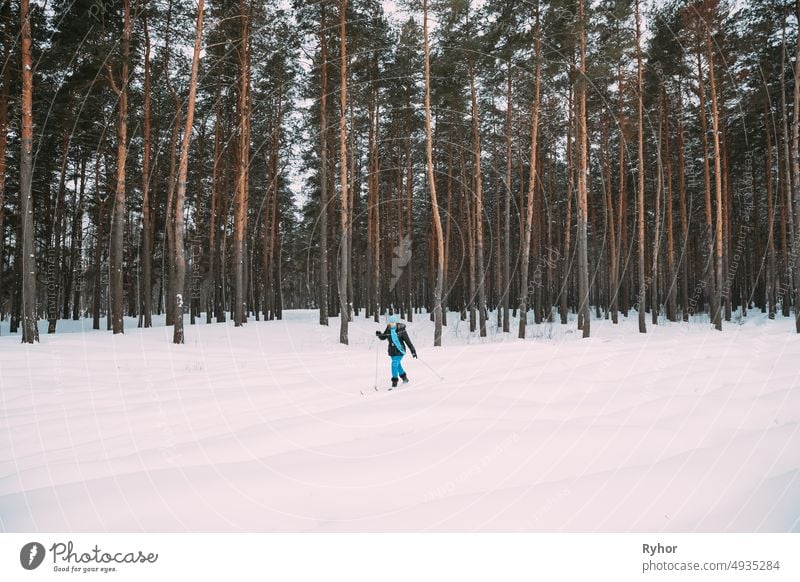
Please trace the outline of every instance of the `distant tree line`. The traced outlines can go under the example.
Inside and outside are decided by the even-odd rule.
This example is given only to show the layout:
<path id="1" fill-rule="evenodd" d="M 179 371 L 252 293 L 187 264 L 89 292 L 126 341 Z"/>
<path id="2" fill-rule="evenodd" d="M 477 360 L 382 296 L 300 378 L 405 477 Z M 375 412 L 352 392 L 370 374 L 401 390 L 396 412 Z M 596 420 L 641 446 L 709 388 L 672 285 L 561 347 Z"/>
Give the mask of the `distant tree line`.
<path id="1" fill-rule="evenodd" d="M 339 316 L 340 341 L 348 344 L 348 321 L 392 313 L 435 320 L 434 345 L 454 312 L 482 336 L 494 317 L 497 327 L 524 338 L 529 324 L 577 318 L 578 328 L 589 337 L 592 320 L 637 314 L 640 329 L 701 314 L 717 328 L 752 309 L 794 317 L 800 333 L 800 85 L 799 1 L 667 0 L 646 10 L 637 0 L 487 0 L 477 7 L 467 0 L 405 0 L 388 16 L 380 0 L 295 0 L 291 2 L 144 0 L 0 0 L 3 63 L 0 94 L 0 317 L 26 342 L 38 341 L 37 320 L 46 319 L 53 334 L 61 319 L 92 317 L 94 328 L 124 332 L 126 315 L 147 328 L 162 313 L 182 344 L 184 313 L 191 323 L 281 319 L 284 309 L 317 308 L 321 325 Z"/>

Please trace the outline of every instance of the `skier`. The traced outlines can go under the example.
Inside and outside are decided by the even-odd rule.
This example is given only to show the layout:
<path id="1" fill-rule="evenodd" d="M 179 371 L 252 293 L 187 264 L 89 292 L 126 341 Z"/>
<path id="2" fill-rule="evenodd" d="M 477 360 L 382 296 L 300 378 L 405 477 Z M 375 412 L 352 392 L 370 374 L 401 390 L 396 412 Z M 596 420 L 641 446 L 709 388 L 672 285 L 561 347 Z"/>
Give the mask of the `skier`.
<path id="1" fill-rule="evenodd" d="M 405 346 L 411 351 L 413 357 L 417 359 L 417 353 L 407 333 L 405 324 L 399 322 L 399 316 L 395 315 L 390 315 L 388 319 L 388 324 L 384 332 L 376 331 L 376 336 L 382 340 L 389 340 L 388 347 L 388 353 L 391 358 L 392 388 L 396 387 L 398 383 L 398 377 L 403 380 L 404 384 L 409 382 L 407 374 L 401 365 L 401 361 L 406 352 Z"/>

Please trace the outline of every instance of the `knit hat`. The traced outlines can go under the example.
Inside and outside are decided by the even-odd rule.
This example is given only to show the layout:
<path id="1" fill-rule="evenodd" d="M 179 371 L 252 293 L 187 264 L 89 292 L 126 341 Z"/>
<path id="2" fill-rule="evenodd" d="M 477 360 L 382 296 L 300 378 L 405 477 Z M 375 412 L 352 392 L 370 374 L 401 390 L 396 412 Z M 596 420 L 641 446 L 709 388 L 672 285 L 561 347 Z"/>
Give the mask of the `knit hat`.
<path id="1" fill-rule="evenodd" d="M 399 323 L 400 319 L 398 315 L 390 315 L 388 318 L 388 323 Z"/>

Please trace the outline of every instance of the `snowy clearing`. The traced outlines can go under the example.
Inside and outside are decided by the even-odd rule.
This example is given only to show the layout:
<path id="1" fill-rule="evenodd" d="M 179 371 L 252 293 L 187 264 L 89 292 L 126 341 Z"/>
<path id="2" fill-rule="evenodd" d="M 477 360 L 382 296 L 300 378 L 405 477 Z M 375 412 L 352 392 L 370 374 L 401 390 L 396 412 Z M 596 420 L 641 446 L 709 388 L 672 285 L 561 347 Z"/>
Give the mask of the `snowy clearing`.
<path id="1" fill-rule="evenodd" d="M 608 321 L 592 321 L 592 338 L 583 340 L 571 324 L 529 325 L 527 342 L 492 330 L 486 339 L 470 336 L 467 323 L 450 313 L 443 348 L 432 349 L 433 325 L 423 313 L 407 326 L 421 359 L 403 359 L 412 383 L 388 393 L 389 359 L 373 332 L 384 327 L 360 317 L 350 326 L 350 347 L 338 345 L 338 319 L 322 329 L 316 311 L 287 311 L 283 321 L 254 322 L 236 330 L 232 324 L 186 326 L 187 345 L 171 345 L 172 328 L 137 329 L 129 318 L 125 335 L 79 329 L 92 323 L 60 321 L 58 335 L 41 334 L 41 345 L 25 346 L 3 326 L 0 338 L 0 531 L 249 531 L 800 531 L 800 341 L 789 318 L 770 321 L 755 311 L 740 324 L 727 322 L 721 334 L 703 323 L 649 325 L 646 337 L 637 333 L 636 313 L 616 327 Z M 382 392 L 374 393 L 376 359 Z"/>

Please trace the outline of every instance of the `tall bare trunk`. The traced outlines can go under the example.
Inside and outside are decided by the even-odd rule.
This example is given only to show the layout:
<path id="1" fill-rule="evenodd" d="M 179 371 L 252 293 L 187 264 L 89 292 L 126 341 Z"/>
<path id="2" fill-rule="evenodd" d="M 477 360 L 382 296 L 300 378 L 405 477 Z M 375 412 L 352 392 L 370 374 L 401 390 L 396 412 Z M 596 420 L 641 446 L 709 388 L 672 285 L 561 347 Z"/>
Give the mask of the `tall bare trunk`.
<path id="1" fill-rule="evenodd" d="M 586 94 L 586 32 L 584 0 L 579 0 L 580 56 L 580 66 L 578 84 L 578 119 L 579 153 L 578 196 L 578 225 L 579 279 L 579 313 L 583 313 L 582 330 L 584 339 L 590 336 L 590 322 L 588 264 L 588 243 L 587 236 L 588 214 L 588 154 Z"/>
<path id="2" fill-rule="evenodd" d="M 716 329 L 722 330 L 721 308 L 722 290 L 724 285 L 722 277 L 723 265 L 723 205 L 722 172 L 721 168 L 722 152 L 720 145 L 720 135 L 719 118 L 715 74 L 715 60 L 713 51 L 710 24 L 706 28 L 706 47 L 709 72 L 709 77 L 712 111 L 715 181 L 716 209 L 715 254 L 715 307 L 713 314 L 713 321 Z"/>
<path id="3" fill-rule="evenodd" d="M 768 314 L 769 319 L 775 319 L 776 301 L 775 284 L 776 280 L 775 257 L 774 230 L 775 213 L 773 203 L 772 156 L 772 149 L 770 123 L 770 117 L 766 100 L 764 110 L 766 151 L 765 162 L 765 174 L 767 207 L 767 238 L 766 245 L 768 254 L 766 279 L 766 295 Z"/>
<path id="4" fill-rule="evenodd" d="M 405 228 L 409 242 L 413 243 L 414 230 L 413 215 L 413 198 L 414 184 L 413 161 L 411 145 L 411 140 L 406 140 L 406 179 L 405 183 L 406 191 L 405 214 L 404 212 Z M 405 292 L 403 300 L 406 306 L 406 316 L 409 322 L 413 321 L 414 306 L 413 303 L 413 253 L 408 253 L 409 260 L 403 273 L 403 278 L 405 281 Z M 407 110 L 411 111 L 411 105 L 409 102 Z M 413 250 L 413 246 L 408 246 L 408 250 Z"/>
<path id="5" fill-rule="evenodd" d="M 327 248 L 328 236 L 327 218 L 328 214 L 328 196 L 327 157 L 328 151 L 327 138 L 328 134 L 327 121 L 327 43 L 326 3 L 322 2 L 320 6 L 321 12 L 321 19 L 319 32 L 321 57 L 320 124 L 320 192 L 321 190 L 319 223 L 320 229 L 320 258 L 319 295 L 320 325 L 328 325 L 328 252 Z"/>
<path id="6" fill-rule="evenodd" d="M 280 279 L 276 276 L 276 257 L 279 244 L 279 204 L 278 189 L 279 159 L 282 119 L 282 94 L 279 90 L 277 112 L 275 126 L 272 137 L 272 143 L 270 149 L 270 168 L 269 173 L 271 177 L 272 203 L 266 207 L 271 209 L 269 225 L 265 227 L 265 235 L 269 231 L 269 239 L 265 243 L 267 253 L 265 261 L 265 268 L 268 274 L 269 288 L 269 320 L 275 319 L 278 310 L 277 305 L 281 283 Z"/>
<path id="7" fill-rule="evenodd" d="M 347 55 L 346 18 L 347 0 L 340 0 L 340 122 L 340 157 L 341 205 L 341 236 L 338 287 L 340 302 L 340 343 L 349 344 L 348 337 L 349 309 L 347 301 L 348 292 L 347 287 L 348 275 L 350 268 L 350 254 L 348 246 L 349 213 L 347 150 Z"/>
<path id="8" fill-rule="evenodd" d="M 367 181 L 368 185 L 367 202 L 367 226 L 365 284 L 365 315 L 368 319 L 377 309 L 377 304 L 373 305 L 373 266 L 374 254 L 373 250 L 377 240 L 374 224 L 377 207 L 375 202 L 376 186 L 376 172 L 375 168 L 376 154 L 375 132 L 377 95 L 374 89 L 370 93 L 368 112 L 369 129 L 368 134 L 368 162 Z M 370 82 L 375 82 L 371 77 Z"/>
<path id="9" fill-rule="evenodd" d="M 568 324 L 569 294 L 571 267 L 571 227 L 572 207 L 574 183 L 573 178 L 574 142 L 573 138 L 574 118 L 574 101 L 572 85 L 568 89 L 568 117 L 566 142 L 567 174 L 563 253 L 561 258 L 562 270 L 562 281 L 559 305 L 561 325 Z M 574 71 L 574 63 L 571 71 Z"/>
<path id="10" fill-rule="evenodd" d="M 444 271 L 444 241 L 435 182 L 432 152 L 431 118 L 430 105 L 430 72 L 428 32 L 428 0 L 423 0 L 423 30 L 425 69 L 425 116 L 426 138 L 426 160 L 428 183 L 431 196 L 431 209 L 434 226 L 434 232 L 436 239 L 436 263 L 437 269 L 433 300 L 434 310 L 434 346 L 441 346 L 442 324 L 442 307 L 441 303 Z"/>
<path id="11" fill-rule="evenodd" d="M 476 94 L 474 65 L 472 62 L 469 69 L 470 73 L 470 85 L 472 108 L 472 137 L 474 153 L 475 209 L 474 217 L 477 269 L 478 280 L 477 285 L 479 321 L 479 332 L 481 337 L 486 337 L 486 304 L 485 283 L 486 275 L 484 265 L 483 216 L 484 212 L 483 207 L 481 164 L 481 146 L 479 126 L 477 98 Z"/>
<path id="12" fill-rule="evenodd" d="M 356 155 L 355 136 L 354 101 L 350 100 L 348 105 L 350 124 L 350 130 L 348 134 L 349 150 L 352 153 L 349 159 L 348 208 L 348 220 L 347 239 L 348 259 L 347 282 L 347 301 L 348 309 L 347 314 L 349 322 L 353 321 L 354 313 L 357 313 L 358 306 L 354 299 L 353 284 L 354 276 L 353 271 L 359 269 L 357 264 L 354 270 L 353 265 L 352 249 L 353 247 L 353 237 L 352 218 L 354 210 L 354 198 L 355 190 L 357 186 L 356 161 L 359 156 Z M 352 68 L 349 64 L 353 58 L 348 55 L 348 87 L 352 82 Z M 409 268 L 409 276 L 412 270 Z"/>
<path id="13" fill-rule="evenodd" d="M 453 159 L 452 147 L 450 147 L 448 157 L 447 184 L 447 199 L 445 216 L 446 220 L 444 239 L 444 262 L 443 291 L 444 297 L 441 301 L 444 303 L 443 312 L 447 312 L 448 306 L 452 304 L 452 281 L 450 272 L 451 242 L 452 209 L 453 189 L 453 177 L 452 173 Z M 442 320 L 443 325 L 447 325 L 447 319 L 445 315 Z"/>
<path id="14" fill-rule="evenodd" d="M 680 213 L 681 231 L 681 245 L 679 270 L 681 270 L 681 298 L 682 320 L 688 322 L 689 318 L 689 298 L 688 294 L 689 262 L 689 228 L 686 196 L 687 192 L 685 170 L 685 145 L 683 121 L 683 105 L 682 88 L 679 83 L 678 90 L 678 112 L 677 116 L 678 124 L 677 132 L 678 142 L 678 178 Z"/>
<path id="15" fill-rule="evenodd" d="M 699 105 L 703 150 L 705 209 L 706 226 L 704 233 L 704 241 L 707 249 L 706 276 L 712 321 L 719 308 L 717 301 L 717 294 L 715 290 L 717 284 L 714 266 L 713 223 L 713 214 L 711 193 L 710 154 L 708 140 L 708 128 L 706 112 L 705 83 L 702 71 L 701 50 L 698 46 L 697 57 Z"/>
<path id="16" fill-rule="evenodd" d="M 3 66 L 2 88 L 0 92 L 0 299 L 3 295 L 3 273 L 5 242 L 5 193 L 7 141 L 9 89 L 11 77 L 11 68 L 8 64 L 13 36 L 11 17 L 11 0 L 3 2 L 2 13 L 3 39 Z M 0 306 L 0 321 L 3 317 L 3 308 Z"/>
<path id="17" fill-rule="evenodd" d="M 166 248 L 162 248 L 162 272 L 161 277 L 162 291 L 166 298 L 165 308 L 166 312 L 166 325 L 174 325 L 174 303 L 171 299 L 173 294 L 175 272 L 174 274 L 175 265 L 172 259 L 175 251 L 174 205 L 177 169 L 177 152 L 180 129 L 182 122 L 182 103 L 168 76 L 166 77 L 166 83 L 175 108 L 175 115 L 173 120 L 169 150 L 169 169 L 164 224 L 166 239 Z M 164 61 L 164 70 L 169 72 L 169 54 L 168 51 Z M 169 47 L 169 40 L 166 41 Z"/>
<path id="18" fill-rule="evenodd" d="M 607 218 L 608 240 L 607 246 L 609 254 L 608 282 L 607 289 L 609 294 L 608 307 L 613 324 L 618 324 L 617 295 L 617 281 L 616 277 L 617 267 L 617 235 L 612 186 L 609 135 L 609 129 L 606 123 L 604 130 L 603 157 L 603 165 L 605 176 L 603 182 L 605 186 L 604 198 Z"/>
<path id="19" fill-rule="evenodd" d="M 39 340 L 36 312 L 36 268 L 34 242 L 34 212 L 32 191 L 33 137 L 32 103 L 33 89 L 33 65 L 31 53 L 31 24 L 29 0 L 20 0 L 22 85 L 22 101 L 20 175 L 20 203 L 22 246 L 21 292 L 22 343 L 32 343 Z"/>
<path id="20" fill-rule="evenodd" d="M 197 78 L 202 37 L 204 9 L 204 0 L 198 0 L 196 29 L 189 85 L 189 90 L 186 119 L 180 156 L 175 204 L 175 280 L 174 287 L 175 317 L 173 343 L 178 344 L 184 344 L 183 316 L 185 269 L 184 234 L 184 207 L 188 166 L 188 157 L 194 118 Z"/>
<path id="21" fill-rule="evenodd" d="M 662 149 L 663 127 L 659 124 L 656 170 L 657 174 L 654 210 L 654 221 L 651 272 L 651 320 L 654 326 L 658 324 L 658 316 L 660 312 L 659 291 L 659 264 L 661 214 L 661 199 L 663 192 L 663 151 Z"/>
<path id="22" fill-rule="evenodd" d="M 645 312 L 646 289 L 645 274 L 645 223 L 644 200 L 644 127 L 643 104 L 643 72 L 641 48 L 641 33 L 639 0 L 635 0 L 636 37 L 637 78 L 638 124 L 638 159 L 637 176 L 638 180 L 637 197 L 637 221 L 639 269 L 638 273 L 639 283 L 639 291 L 637 300 L 639 329 L 640 333 L 646 333 Z"/>
<path id="23" fill-rule="evenodd" d="M 110 64 L 108 68 L 108 77 L 110 85 L 118 100 L 116 179 L 115 198 L 114 202 L 110 256 L 110 269 L 111 317 L 113 334 L 124 333 L 123 311 L 124 307 L 123 272 L 123 255 L 126 202 L 127 121 L 129 69 L 129 55 L 132 24 L 131 23 L 130 0 L 123 0 L 123 34 L 121 43 L 122 57 L 122 65 L 119 85 L 115 80 Z"/>
<path id="24" fill-rule="evenodd" d="M 781 239 L 782 255 L 784 263 L 780 283 L 788 288 L 792 285 L 793 262 L 790 256 L 788 238 L 794 239 L 795 227 L 793 217 L 792 198 L 794 177 L 791 172 L 792 162 L 792 156 L 790 150 L 790 135 L 788 125 L 788 119 L 789 115 L 787 109 L 785 72 L 786 68 L 786 58 L 788 50 L 786 43 L 786 20 L 784 15 L 783 27 L 781 69 L 781 108 L 783 155 L 783 171 L 781 189 Z M 788 317 L 790 312 L 789 308 L 790 300 L 785 294 L 781 292 L 782 314 Z M 785 276 L 786 282 L 782 281 Z"/>
<path id="25" fill-rule="evenodd" d="M 475 240 L 474 225 L 474 212 L 471 197 L 468 193 L 469 190 L 464 159 L 461 157 L 461 184 L 466 193 L 463 197 L 467 230 L 468 260 L 468 277 L 469 281 L 468 294 L 468 304 L 469 312 L 470 332 L 474 332 L 477 326 L 475 306 L 476 284 Z"/>
<path id="26" fill-rule="evenodd" d="M 627 138 L 628 122 L 624 110 L 624 97 L 625 85 L 623 84 L 622 67 L 618 66 L 618 75 L 619 97 L 618 103 L 619 113 L 619 144 L 618 167 L 619 182 L 617 214 L 616 235 L 614 254 L 616 258 L 614 262 L 614 267 L 611 274 L 614 285 L 612 299 L 612 315 L 616 324 L 618 317 L 617 313 L 619 306 L 623 303 L 623 311 L 626 315 L 627 296 L 623 296 L 623 301 L 619 301 L 622 294 L 622 282 L 620 274 L 620 264 L 622 260 L 623 244 L 626 240 L 626 198 L 627 190 L 626 186 L 627 168 L 625 154 L 627 147 Z M 625 254 L 629 256 L 629 252 Z"/>
<path id="27" fill-rule="evenodd" d="M 674 247 L 673 208 L 672 171 L 671 148 L 671 135 L 669 121 L 669 101 L 665 90 L 663 95 L 664 105 L 664 157 L 666 168 L 665 197 L 666 205 L 665 211 L 666 215 L 667 245 L 667 290 L 666 307 L 668 321 L 676 321 L 676 300 L 677 274 L 675 270 Z"/>
<path id="28" fill-rule="evenodd" d="M 48 242 L 49 246 L 47 257 L 46 281 L 47 301 L 46 311 L 48 319 L 48 335 L 56 332 L 58 317 L 58 301 L 61 263 L 63 258 L 62 238 L 66 189 L 66 178 L 70 139 L 69 132 L 65 131 L 63 137 L 59 183 L 55 203 L 55 217 L 53 225 L 51 238 Z"/>
<path id="29" fill-rule="evenodd" d="M 93 323 L 93 329 L 100 330 L 101 290 L 102 260 L 103 256 L 103 247 L 105 239 L 105 212 L 108 195 L 104 192 L 102 192 L 100 184 L 100 164 L 101 154 L 99 151 L 95 160 L 95 195 L 98 201 L 98 217 L 95 232 L 95 242 L 93 268 L 94 272 L 92 305 Z"/>
<path id="30" fill-rule="evenodd" d="M 798 33 L 796 43 L 794 73 L 793 117 L 792 122 L 792 161 L 791 165 L 793 182 L 793 197 L 792 203 L 795 210 L 800 209 L 800 35 Z M 793 262 L 795 301 L 795 315 L 796 331 L 800 334 L 800 226 L 795 224 L 792 253 L 794 258 Z M 796 18 L 800 19 L 800 0 L 796 0 L 795 7 Z"/>
<path id="31" fill-rule="evenodd" d="M 219 200 L 221 190 L 219 169 L 222 152 L 222 125 L 220 101 L 221 97 L 221 83 L 219 75 L 217 76 L 215 95 L 215 111 L 214 116 L 215 122 L 211 185 L 208 237 L 209 261 L 208 279 L 210 284 L 210 295 L 207 302 L 206 323 L 211 323 L 213 314 L 216 310 L 215 296 L 217 292 L 216 286 L 217 268 L 217 241 L 216 232 L 218 228 Z"/>
<path id="32" fill-rule="evenodd" d="M 374 191 L 373 202 L 374 206 L 373 211 L 374 218 L 373 223 L 373 261 L 372 263 L 373 271 L 371 275 L 373 279 L 373 299 L 374 321 L 378 323 L 381 309 L 380 292 L 380 250 L 381 246 L 380 225 L 380 114 L 379 104 L 376 103 L 375 114 L 375 137 L 374 139 L 375 157 L 373 169 L 374 175 Z"/>
<path id="33" fill-rule="evenodd" d="M 72 319 L 76 321 L 80 319 L 81 309 L 81 288 L 83 273 L 82 263 L 84 200 L 85 196 L 86 168 L 87 159 L 85 155 L 81 157 L 80 170 L 80 184 L 77 195 L 74 199 L 75 203 L 72 221 L 72 227 L 70 251 L 70 267 L 69 282 L 65 296 L 63 319 L 70 318 L 69 308 L 70 290 L 72 295 Z M 76 187 L 78 178 L 76 176 Z"/>
<path id="34" fill-rule="evenodd" d="M 142 162 L 142 209 L 143 221 L 142 266 L 143 288 L 142 292 L 143 298 L 142 305 L 144 324 L 145 328 L 152 327 L 152 240 L 150 188 L 151 124 L 151 98 L 150 57 L 151 47 L 147 17 L 147 7 L 146 2 L 142 15 L 145 43 L 144 66 L 143 143 Z"/>
<path id="35" fill-rule="evenodd" d="M 512 97 L 513 83 L 511 64 L 509 60 L 508 69 L 507 90 L 506 135 L 506 167 L 505 192 L 503 210 L 503 252 L 502 275 L 502 305 L 503 313 L 502 324 L 504 333 L 510 333 L 510 319 L 509 315 L 511 282 L 510 251 L 511 245 L 510 233 L 511 229 L 511 211 L 513 156 L 513 141 L 512 137 L 513 111 Z"/>
<path id="36" fill-rule="evenodd" d="M 240 0 L 240 15 L 242 23 L 241 36 L 239 50 L 239 64 L 238 129 L 237 170 L 236 175 L 237 181 L 234 236 L 234 302 L 233 309 L 235 326 L 239 327 L 246 321 L 245 306 L 245 290 L 246 284 L 245 263 L 246 259 L 245 248 L 245 238 L 247 230 L 248 203 L 249 145 L 247 126 L 248 122 L 248 102 L 249 84 L 248 65 L 249 7 L 246 0 Z"/>
<path id="37" fill-rule="evenodd" d="M 521 263 L 518 338 L 525 339 L 527 321 L 530 249 L 537 176 L 538 138 L 541 95 L 540 89 L 541 81 L 541 33 L 539 11 L 539 6 L 537 1 L 533 44 L 535 63 L 534 97 L 531 108 L 531 139 L 530 172 L 527 200 L 523 224 L 524 233 L 521 254 Z"/>

